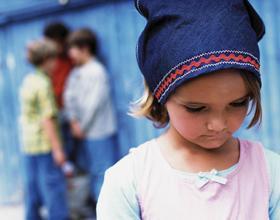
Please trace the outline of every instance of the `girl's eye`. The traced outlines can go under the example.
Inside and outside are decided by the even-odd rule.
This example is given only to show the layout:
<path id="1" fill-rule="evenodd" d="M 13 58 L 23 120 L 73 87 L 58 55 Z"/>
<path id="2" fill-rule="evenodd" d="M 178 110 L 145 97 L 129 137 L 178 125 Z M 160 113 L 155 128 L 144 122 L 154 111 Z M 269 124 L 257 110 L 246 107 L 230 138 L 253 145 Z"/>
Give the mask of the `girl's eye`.
<path id="1" fill-rule="evenodd" d="M 192 113 L 199 112 L 205 109 L 205 107 L 191 107 L 185 106 L 185 108 L 187 111 Z"/>
<path id="2" fill-rule="evenodd" d="M 237 102 L 231 103 L 231 106 L 236 107 L 242 107 L 247 106 L 249 102 L 249 98 L 245 98 L 247 99 Z"/>

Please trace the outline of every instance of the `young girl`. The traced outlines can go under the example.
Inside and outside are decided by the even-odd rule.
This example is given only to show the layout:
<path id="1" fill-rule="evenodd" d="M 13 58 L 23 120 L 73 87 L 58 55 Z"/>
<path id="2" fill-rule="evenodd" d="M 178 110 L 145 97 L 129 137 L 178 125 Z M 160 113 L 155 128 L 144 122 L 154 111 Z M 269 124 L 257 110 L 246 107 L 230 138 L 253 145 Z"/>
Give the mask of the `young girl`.
<path id="1" fill-rule="evenodd" d="M 238 0 L 229 1 L 221 0 L 216 1 L 178 0 L 173 1 L 161 0 L 141 0 L 136 2 L 137 10 L 147 18 L 147 25 L 138 41 L 138 63 L 147 84 L 144 95 L 134 113 L 138 116 L 146 116 L 160 126 L 168 125 L 166 132 L 159 137 L 141 145 L 107 171 L 97 207 L 97 220 L 125 219 L 174 220 L 196 219 L 201 220 L 249 220 L 280 219 L 280 175 L 277 171 L 280 167 L 280 156 L 264 148 L 261 143 L 236 138 L 232 135 L 240 128 L 248 112 L 254 112 L 248 128 L 260 123 L 261 117 L 260 89 L 261 85 L 258 42 L 264 34 L 264 24 L 248 1 Z"/>

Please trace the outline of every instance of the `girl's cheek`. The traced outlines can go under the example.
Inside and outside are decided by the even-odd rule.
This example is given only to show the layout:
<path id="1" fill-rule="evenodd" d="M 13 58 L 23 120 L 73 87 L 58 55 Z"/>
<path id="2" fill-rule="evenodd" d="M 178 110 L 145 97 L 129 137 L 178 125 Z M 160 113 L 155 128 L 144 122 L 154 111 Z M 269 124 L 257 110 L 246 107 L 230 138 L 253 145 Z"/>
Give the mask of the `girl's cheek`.
<path id="1" fill-rule="evenodd" d="M 244 121 L 246 117 L 247 113 L 247 110 L 243 109 L 239 109 L 241 110 L 233 112 L 232 113 L 229 118 L 228 123 L 229 129 L 233 132 L 239 129 Z"/>
<path id="2" fill-rule="evenodd" d="M 170 121 L 175 129 L 184 137 L 195 138 L 204 132 L 203 123 L 203 119 L 200 117 L 198 117 L 190 113 L 184 112 L 186 113 L 179 113 L 170 117 Z"/>

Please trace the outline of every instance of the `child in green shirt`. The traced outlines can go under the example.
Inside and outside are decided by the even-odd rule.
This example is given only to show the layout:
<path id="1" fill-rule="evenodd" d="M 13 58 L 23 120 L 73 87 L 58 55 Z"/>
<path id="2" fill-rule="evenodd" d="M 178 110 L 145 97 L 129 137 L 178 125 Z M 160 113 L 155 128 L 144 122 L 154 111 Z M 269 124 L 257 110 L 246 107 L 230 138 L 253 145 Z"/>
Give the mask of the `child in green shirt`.
<path id="1" fill-rule="evenodd" d="M 30 220 L 35 219 L 40 219 L 39 209 L 42 204 L 47 208 L 49 219 L 68 219 L 68 210 L 66 202 L 66 188 L 64 176 L 61 167 L 65 162 L 65 156 L 63 151 L 56 121 L 57 112 L 57 108 L 55 104 L 53 91 L 49 77 L 55 66 L 55 60 L 57 52 L 54 44 L 47 40 L 33 41 L 27 48 L 27 56 L 30 63 L 36 67 L 35 73 L 29 74 L 25 77 L 20 91 L 21 113 L 20 122 L 21 120 L 22 139 L 25 174 L 25 193 L 26 219 Z"/>

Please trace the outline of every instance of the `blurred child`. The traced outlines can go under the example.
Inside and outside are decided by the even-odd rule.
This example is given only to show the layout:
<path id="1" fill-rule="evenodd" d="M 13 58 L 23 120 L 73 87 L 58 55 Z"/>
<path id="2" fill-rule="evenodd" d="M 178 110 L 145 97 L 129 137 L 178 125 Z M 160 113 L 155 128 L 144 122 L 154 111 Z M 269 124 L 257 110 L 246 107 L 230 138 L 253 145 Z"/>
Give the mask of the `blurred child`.
<path id="1" fill-rule="evenodd" d="M 65 163 L 65 158 L 56 123 L 57 111 L 52 88 L 49 77 L 55 66 L 57 51 L 55 45 L 49 41 L 44 40 L 35 41 L 28 45 L 27 52 L 27 56 L 29 61 L 36 69 L 35 73 L 29 74 L 25 77 L 20 91 L 21 113 L 21 125 L 23 145 L 23 156 L 25 172 L 25 207 L 27 220 L 40 219 L 40 210 L 41 206 L 45 206 L 48 212 L 48 219 L 55 220 L 62 219 L 60 220 L 68 219 L 68 208 L 66 202 L 66 188 L 64 176 L 61 168 Z"/>
<path id="2" fill-rule="evenodd" d="M 76 142 L 72 135 L 70 131 L 70 126 L 65 116 L 63 98 L 63 94 L 65 89 L 65 85 L 70 73 L 71 69 L 73 68 L 73 64 L 67 53 L 67 40 L 69 33 L 69 29 L 66 25 L 61 22 L 52 22 L 47 24 L 44 30 L 44 34 L 45 38 L 53 42 L 56 46 L 57 51 L 57 55 L 55 65 L 51 74 L 50 75 L 52 85 L 55 97 L 59 112 L 58 113 L 58 122 L 60 126 L 61 134 L 66 153 L 68 158 L 73 162 L 74 162 L 73 154 Z"/>
<path id="3" fill-rule="evenodd" d="M 98 60 L 96 56 L 97 46 L 95 34 L 88 29 L 81 29 L 72 33 L 69 38 L 69 54 L 76 66 L 72 72 L 67 83 L 64 97 L 65 103 L 66 113 L 71 125 L 72 134 L 81 140 L 81 146 L 85 151 L 85 156 L 88 156 L 88 160 L 82 157 L 85 169 L 89 171 L 91 180 L 91 199 L 96 203 L 103 180 L 105 170 L 115 162 L 115 157 L 117 149 L 116 140 L 116 122 L 110 94 L 110 87 L 109 82 L 105 68 Z"/>
<path id="4" fill-rule="evenodd" d="M 66 42 L 70 31 L 69 30 L 67 26 L 60 22 L 52 22 L 47 25 L 44 29 L 44 36 L 49 40 L 56 44 L 57 51 L 56 64 L 50 76 L 54 91 L 54 94 L 56 99 L 57 105 L 59 109 L 63 109 L 64 104 L 63 101 L 63 96 L 65 85 L 66 82 L 71 70 L 73 66 L 71 60 L 68 56 L 67 51 L 67 47 Z"/>

